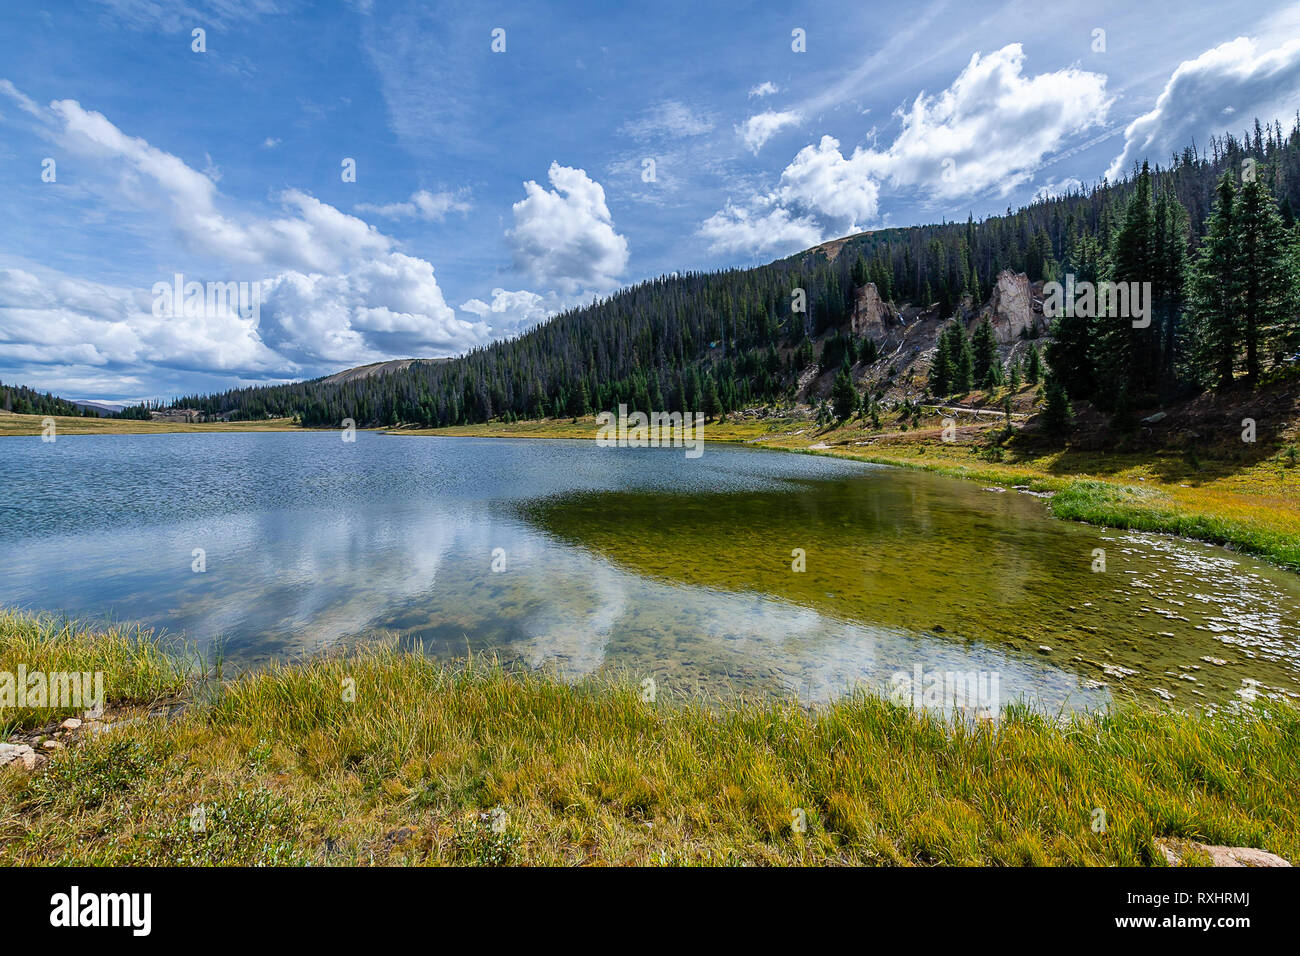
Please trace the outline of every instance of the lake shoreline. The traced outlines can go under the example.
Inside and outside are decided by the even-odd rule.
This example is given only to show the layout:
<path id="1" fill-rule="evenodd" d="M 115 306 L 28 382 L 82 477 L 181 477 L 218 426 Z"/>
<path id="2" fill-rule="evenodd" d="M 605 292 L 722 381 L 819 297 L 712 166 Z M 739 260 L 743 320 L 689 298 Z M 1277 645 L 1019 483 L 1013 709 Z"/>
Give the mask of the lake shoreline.
<path id="1" fill-rule="evenodd" d="M 0 668 L 104 670 L 109 701 L 101 719 L 75 709 L 7 711 L 0 718 L 10 747 L 30 747 L 32 769 L 15 760 L 0 769 L 0 814 L 20 825 L 0 831 L 0 860 L 9 865 L 353 865 L 357 864 L 566 865 L 1165 865 L 1172 851 L 1187 865 L 1211 862 L 1204 844 L 1259 848 L 1289 860 L 1300 859 L 1300 710 L 1284 704 L 1216 716 L 1130 707 L 1067 720 L 1015 708 L 994 721 L 952 722 L 863 694 L 812 708 L 781 700 L 719 702 L 713 706 L 666 697 L 650 700 L 632 683 L 602 680 L 565 683 L 543 672 L 511 673 L 479 657 L 454 668 L 378 643 L 349 655 L 321 655 L 230 680 L 217 680 L 192 658 L 174 657 L 147 632 L 90 630 L 56 618 L 0 610 Z"/>
<path id="2" fill-rule="evenodd" d="M 962 426 L 955 441 L 944 442 L 941 429 L 934 422 L 911 431 L 865 435 L 848 423 L 821 427 L 810 421 L 784 419 L 771 426 L 761 420 L 707 425 L 703 445 L 710 441 L 902 467 L 1039 495 L 1053 516 L 1105 528 L 1159 533 L 1224 547 L 1262 558 L 1285 570 L 1300 574 L 1300 468 L 1290 478 L 1289 501 L 1279 501 L 1277 487 L 1266 487 L 1260 495 L 1249 485 L 1198 497 L 1193 467 L 1184 465 L 1173 471 L 1175 481 L 1159 480 L 1175 457 L 1170 453 L 1122 456 L 1093 453 L 1078 454 L 1079 473 L 1057 473 L 1044 456 L 1012 461 L 989 461 L 978 458 L 983 442 L 995 426 Z M 563 420 L 426 429 L 381 429 L 383 435 L 594 440 L 596 427 L 593 418 L 590 425 Z M 1132 483 L 1110 478 L 1114 460 L 1122 461 Z M 1278 465 L 1283 476 L 1274 484 L 1285 484 L 1286 465 Z M 809 434 L 816 442 L 795 442 Z M 1247 477 L 1266 470 L 1256 465 Z M 774 427 L 782 431 L 775 435 L 765 430 Z M 719 429 L 724 437 L 709 437 Z"/>
<path id="3" fill-rule="evenodd" d="M 924 420 L 910 431 L 864 431 L 860 423 L 818 426 L 811 419 L 779 418 L 715 422 L 706 425 L 704 448 L 714 442 L 841 458 L 913 469 L 1041 495 L 1053 516 L 1100 527 L 1160 533 L 1220 546 L 1259 557 L 1287 571 L 1300 574 L 1300 468 L 1289 467 L 1280 451 L 1270 459 L 1242 468 L 1227 462 L 1189 462 L 1176 450 L 1119 454 L 1033 449 L 1022 456 L 1013 452 L 990 455 L 989 437 L 998 427 L 992 424 L 961 424 L 953 441 L 945 443 L 937 421 Z M 576 421 L 551 419 L 440 428 L 378 428 L 370 430 L 393 437 L 464 437 L 595 440 L 597 425 L 589 415 Z M 58 434 L 137 434 L 326 431 L 331 429 L 305 429 L 289 420 L 196 424 L 56 417 Z M 0 413 L 0 437 L 41 435 L 41 416 L 22 416 Z"/>

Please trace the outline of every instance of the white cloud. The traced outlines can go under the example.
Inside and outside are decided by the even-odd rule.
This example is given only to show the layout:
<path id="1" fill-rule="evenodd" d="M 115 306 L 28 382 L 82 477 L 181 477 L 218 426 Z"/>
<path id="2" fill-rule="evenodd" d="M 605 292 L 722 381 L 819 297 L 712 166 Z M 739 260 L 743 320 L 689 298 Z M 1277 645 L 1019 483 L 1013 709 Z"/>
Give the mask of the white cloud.
<path id="1" fill-rule="evenodd" d="M 1059 181 L 1051 180 L 1039 186 L 1032 197 L 1035 201 L 1060 197 L 1073 193 L 1077 194 L 1083 190 L 1083 182 L 1077 178 L 1067 177 Z"/>
<path id="2" fill-rule="evenodd" d="M 799 114 L 793 111 L 784 111 L 780 112 L 769 110 L 750 117 L 737 131 L 747 148 L 756 155 L 765 143 L 782 128 L 800 122 Z"/>
<path id="3" fill-rule="evenodd" d="M 818 146 L 805 146 L 783 172 L 776 197 L 783 205 L 811 210 L 822 218 L 835 224 L 841 233 L 856 231 L 858 226 L 874 220 L 878 215 L 879 185 L 866 174 L 859 154 L 847 161 L 839 151 L 839 142 L 830 136 L 823 136 Z"/>
<path id="4" fill-rule="evenodd" d="M 563 166 L 553 161 L 547 174 L 554 189 L 548 190 L 531 180 L 524 183 L 526 198 L 513 205 L 514 227 L 505 233 L 513 251 L 516 268 L 570 295 L 582 288 L 593 290 L 612 288 L 627 265 L 629 252 L 626 239 L 615 231 L 603 188 L 582 170 Z"/>
<path id="5" fill-rule="evenodd" d="M 1030 76 L 1023 74 L 1024 53 L 1017 42 L 985 56 L 976 53 L 950 87 L 933 97 L 920 93 L 909 107 L 898 112 L 903 129 L 886 151 L 856 150 L 854 158 L 866 172 L 897 185 L 914 186 L 940 199 L 963 197 L 991 189 L 1003 195 L 1028 179 L 1046 156 L 1070 144 L 1072 138 L 1104 122 L 1113 100 L 1106 92 L 1106 76 L 1073 68 Z"/>
<path id="6" fill-rule="evenodd" d="M 1137 118 L 1125 130 L 1125 145 L 1106 173 L 1111 180 L 1122 177 L 1134 163 L 1146 159 L 1161 163 L 1196 139 L 1202 144 L 1207 136 L 1232 130 L 1239 116 L 1244 124 L 1257 116 L 1265 122 L 1293 113 L 1300 99 L 1300 39 L 1295 39 L 1268 51 L 1259 51 L 1255 39 L 1240 37 L 1210 49 L 1194 59 L 1182 62 L 1173 72 L 1151 111 Z"/>
<path id="7" fill-rule="evenodd" d="M 152 293 L 94 283 L 47 270 L 38 273 L 22 269 L 0 269 L 0 337 L 7 361 L 36 365 L 73 365 L 102 369 L 143 369 L 154 364 L 176 369 L 254 373 L 290 372 L 293 364 L 266 346 L 258 336 L 255 320 L 223 308 L 197 316 L 154 316 Z"/>
<path id="8" fill-rule="evenodd" d="M 8 353 L 28 356 L 24 361 L 118 368 L 144 378 L 149 366 L 290 375 L 336 370 L 339 365 L 418 355 L 451 355 L 488 340 L 488 326 L 461 318 L 445 303 L 430 262 L 398 252 L 393 240 L 366 223 L 297 189 L 279 194 L 279 215 L 263 216 L 239 210 L 218 192 L 214 179 L 139 138 L 128 136 L 101 114 L 85 110 L 75 101 L 62 99 L 43 112 L 47 135 L 70 153 L 94 157 L 105 180 L 87 182 L 113 208 L 136 214 L 158 246 L 166 274 L 143 277 L 145 290 L 181 271 L 187 280 L 257 283 L 263 292 L 260 318 L 220 312 L 199 317 L 153 316 L 151 291 L 131 292 L 41 270 L 8 270 L 0 304 Z"/>
<path id="9" fill-rule="evenodd" d="M 728 204 L 726 208 L 705 220 L 701 227 L 701 235 L 710 241 L 710 247 L 714 252 L 756 254 L 760 253 L 791 251 L 815 245 L 823 240 L 820 226 L 810 218 L 793 216 L 787 209 L 778 206 L 756 211 L 745 207 Z"/>
<path id="10" fill-rule="evenodd" d="M 767 96 L 779 92 L 779 88 L 772 81 L 765 81 L 751 88 L 748 94 L 750 98 Z"/>
<path id="11" fill-rule="evenodd" d="M 622 132 L 639 140 L 646 140 L 660 137 L 681 138 L 700 135 L 711 131 L 714 127 L 713 118 L 707 114 L 698 112 L 677 100 L 666 100 L 645 111 L 640 118 L 625 123 L 621 128 Z"/>
<path id="12" fill-rule="evenodd" d="M 277 147 L 282 143 L 281 139 L 273 137 L 267 137 L 262 144 L 265 149 L 273 149 Z"/>
<path id="13" fill-rule="evenodd" d="M 783 171 L 776 188 L 713 215 L 701 228 L 716 250 L 788 248 L 797 241 L 809 246 L 827 237 L 858 231 L 878 220 L 882 184 L 911 188 L 934 201 L 964 197 L 991 190 L 1003 195 L 1030 178 L 1048 156 L 1070 147 L 1080 134 L 1104 122 L 1113 99 L 1106 94 L 1106 76 L 1073 68 L 1031 76 L 1023 74 L 1024 54 L 1019 44 L 1010 44 L 988 55 L 975 54 L 949 88 L 931 96 L 923 92 L 895 113 L 902 128 L 888 148 L 858 147 L 846 156 L 835 138 L 828 136 L 800 150 Z M 794 114 L 768 113 L 753 117 L 741 133 L 755 151 Z"/>
<path id="14" fill-rule="evenodd" d="M 417 218 L 429 221 L 441 221 L 451 212 L 466 213 L 472 208 L 472 204 L 466 199 L 467 191 L 462 189 L 456 193 L 446 191 L 435 193 L 424 190 L 416 191 L 407 201 L 388 204 L 359 204 L 354 208 L 358 211 L 393 219 Z"/>
<path id="15" fill-rule="evenodd" d="M 37 104 L 14 86 L 12 82 L 6 79 L 0 79 L 0 92 L 12 98 L 22 110 L 40 119 L 45 119 L 45 114 Z"/>
<path id="16" fill-rule="evenodd" d="M 509 291 L 499 287 L 493 289 L 491 304 L 475 297 L 462 304 L 459 308 L 491 323 L 494 333 L 501 334 L 517 334 L 549 317 L 554 312 L 546 307 L 544 296 L 527 290 Z"/>

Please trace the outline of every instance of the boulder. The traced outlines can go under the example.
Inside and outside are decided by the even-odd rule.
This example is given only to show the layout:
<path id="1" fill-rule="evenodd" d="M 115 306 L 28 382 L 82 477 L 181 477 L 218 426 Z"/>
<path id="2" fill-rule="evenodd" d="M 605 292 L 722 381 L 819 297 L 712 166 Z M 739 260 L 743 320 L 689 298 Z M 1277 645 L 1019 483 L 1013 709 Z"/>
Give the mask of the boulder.
<path id="1" fill-rule="evenodd" d="M 0 767 L 17 766 L 29 771 L 34 770 L 37 765 L 36 754 L 30 746 L 5 743 L 0 743 Z"/>
<path id="2" fill-rule="evenodd" d="M 1209 855 L 1214 867 L 1291 867 L 1292 863 L 1277 855 L 1260 849 L 1249 847 L 1231 847 L 1219 845 L 1209 845 L 1193 841 L 1185 841 L 1169 839 L 1157 839 L 1156 843 L 1170 866 L 1179 866 L 1183 857 L 1190 848 Z"/>

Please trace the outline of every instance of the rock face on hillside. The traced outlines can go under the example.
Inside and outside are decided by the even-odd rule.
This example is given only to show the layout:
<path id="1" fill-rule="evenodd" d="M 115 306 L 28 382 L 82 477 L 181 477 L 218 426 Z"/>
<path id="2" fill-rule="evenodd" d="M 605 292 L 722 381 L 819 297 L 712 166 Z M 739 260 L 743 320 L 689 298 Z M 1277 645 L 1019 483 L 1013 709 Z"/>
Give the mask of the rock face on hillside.
<path id="1" fill-rule="evenodd" d="M 851 322 L 851 328 L 854 335 L 865 336 L 879 343 L 887 336 L 890 328 L 898 326 L 901 322 L 895 317 L 880 296 L 875 283 L 868 283 L 857 290 Z"/>
<path id="2" fill-rule="evenodd" d="M 1031 329 L 1037 327 L 1042 330 L 1041 304 L 1036 312 L 1030 283 L 1026 274 L 1003 270 L 998 276 L 988 307 L 992 324 L 1000 344 L 1009 344 Z"/>

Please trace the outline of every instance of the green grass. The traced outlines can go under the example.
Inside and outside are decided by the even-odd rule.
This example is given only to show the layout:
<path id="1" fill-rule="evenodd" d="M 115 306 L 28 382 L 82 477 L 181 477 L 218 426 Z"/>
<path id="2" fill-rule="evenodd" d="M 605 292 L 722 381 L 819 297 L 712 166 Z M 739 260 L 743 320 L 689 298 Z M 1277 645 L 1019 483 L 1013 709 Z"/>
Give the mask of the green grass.
<path id="1" fill-rule="evenodd" d="M 160 638 L 137 627 L 123 626 L 90 630 L 76 621 L 47 614 L 31 614 L 0 608 L 0 671 L 16 675 L 21 664 L 28 674 L 87 673 L 103 672 L 105 696 L 121 704 L 146 704 L 175 695 L 187 687 L 191 667 L 168 651 Z M 0 704 L 0 736 L 18 729 L 37 727 L 63 717 L 79 715 L 81 708 L 6 708 Z"/>
<path id="2" fill-rule="evenodd" d="M 1284 534 L 1225 517 L 1180 511 L 1174 503 L 1156 489 L 1140 488 L 1093 480 L 1072 480 L 1054 495 L 1050 504 L 1052 513 L 1058 517 L 1109 527 L 1166 533 L 1228 546 L 1269 559 L 1281 567 L 1300 573 L 1300 539 L 1293 535 Z"/>
<path id="3" fill-rule="evenodd" d="M 145 720 L 104 734 L 85 735 L 36 773 L 0 771 L 0 864 L 835 864 L 1162 865 L 1158 836 L 1258 847 L 1300 860 L 1300 712 L 1286 706 L 1218 716 L 1129 708 L 1066 721 L 1020 709 L 978 726 L 947 722 L 863 694 L 811 711 L 787 701 L 644 700 L 631 681 L 564 683 L 544 673 L 511 673 L 479 659 L 452 668 L 378 644 L 358 653 L 277 666 L 204 691 L 178 718 Z M 61 642 L 82 641 L 91 656 L 101 635 L 87 632 Z M 196 806 L 203 808 L 204 830 L 190 828 Z M 1105 831 L 1092 829 L 1097 808 L 1106 811 Z M 20 616 L 7 615 L 0 634 L 22 624 Z"/>

